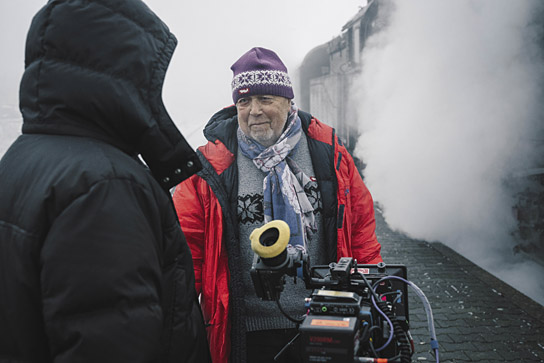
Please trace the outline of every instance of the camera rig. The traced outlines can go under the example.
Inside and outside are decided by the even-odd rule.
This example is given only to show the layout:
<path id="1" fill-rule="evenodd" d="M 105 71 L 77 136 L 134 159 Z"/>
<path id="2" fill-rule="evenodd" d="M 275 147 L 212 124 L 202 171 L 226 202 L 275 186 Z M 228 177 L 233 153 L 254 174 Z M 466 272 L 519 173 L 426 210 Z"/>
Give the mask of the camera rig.
<path id="1" fill-rule="evenodd" d="M 289 235 L 289 228 L 285 222 L 276 219 L 253 231 L 250 237 L 255 256 L 253 265 L 250 272 L 257 296 L 264 300 L 275 301 L 283 314 L 297 325 L 299 333 L 295 338 L 302 339 L 304 362 L 410 362 L 414 349 L 409 327 L 408 286 L 412 287 L 425 305 L 431 338 L 431 345 L 438 363 L 438 345 L 435 334 L 431 308 L 423 292 L 407 279 L 407 267 L 401 264 L 388 264 L 382 263 L 367 265 L 359 265 L 356 260 L 350 257 L 343 257 L 336 263 L 311 267 L 306 251 L 288 245 Z M 280 295 L 284 288 L 286 276 L 302 277 L 306 288 L 312 291 L 304 303 L 308 312 L 301 318 L 292 317 L 285 313 L 279 301 Z M 294 340 L 278 353 L 277 358 Z"/>

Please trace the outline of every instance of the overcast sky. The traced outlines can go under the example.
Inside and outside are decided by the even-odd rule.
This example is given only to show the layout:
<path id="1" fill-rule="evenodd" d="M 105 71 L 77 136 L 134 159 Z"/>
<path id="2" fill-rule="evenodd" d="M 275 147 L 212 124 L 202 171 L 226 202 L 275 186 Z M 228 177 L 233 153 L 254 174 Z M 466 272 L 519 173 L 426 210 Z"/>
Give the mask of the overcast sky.
<path id="1" fill-rule="evenodd" d="M 527 25 L 536 9 L 542 6 L 542 0 L 450 0 L 398 0 L 390 29 L 370 40 L 364 54 L 364 74 L 351 93 L 358 98 L 362 135 L 357 153 L 368 165 L 365 179 L 375 198 L 382 206 L 389 225 L 414 237 L 443 242 L 517 287 L 540 303 L 544 303 L 543 267 L 511 255 L 516 240 L 512 238 L 514 191 L 504 189 L 508 175 L 528 167 L 527 136 L 535 134 L 534 121 L 541 125 L 542 111 L 540 87 L 544 80 L 540 55 L 534 57 L 532 41 L 536 36 Z M 146 4 L 161 17 L 178 39 L 179 43 L 167 73 L 163 96 L 166 108 L 193 148 L 203 144 L 202 128 L 214 112 L 232 103 L 230 88 L 231 64 L 253 46 L 262 46 L 275 50 L 285 62 L 292 75 L 308 51 L 340 34 L 343 27 L 367 0 L 278 0 L 271 2 L 244 0 L 217 1 L 203 0 L 198 2 L 163 0 L 147 0 Z M 32 17 L 46 0 L 1 1 L 0 8 L 0 38 L 2 51 L 0 81 L 0 156 L 20 132 L 21 122 L 17 109 L 18 87 L 23 70 L 25 37 Z"/>
<path id="2" fill-rule="evenodd" d="M 171 116 L 194 148 L 205 142 L 201 130 L 211 115 L 216 111 L 232 103 L 230 88 L 231 74 L 230 67 L 241 55 L 254 46 L 262 46 L 275 50 L 293 74 L 308 51 L 340 34 L 342 26 L 357 13 L 360 5 L 366 4 L 366 0 L 278 0 L 271 2 L 245 0 L 213 1 L 209 0 L 193 1 L 147 0 L 147 4 L 169 27 L 178 39 L 178 44 L 167 74 L 163 94 L 165 104 Z M 1 105 L 17 108 L 19 80 L 23 71 L 25 37 L 33 15 L 45 4 L 45 0 L 4 1 L 0 2 L 0 38 L 2 50 L 0 88 Z M 3 134 L 0 138 L 0 154 L 1 156 L 19 131 L 20 126 L 13 121 L 8 128 L 0 128 Z"/>

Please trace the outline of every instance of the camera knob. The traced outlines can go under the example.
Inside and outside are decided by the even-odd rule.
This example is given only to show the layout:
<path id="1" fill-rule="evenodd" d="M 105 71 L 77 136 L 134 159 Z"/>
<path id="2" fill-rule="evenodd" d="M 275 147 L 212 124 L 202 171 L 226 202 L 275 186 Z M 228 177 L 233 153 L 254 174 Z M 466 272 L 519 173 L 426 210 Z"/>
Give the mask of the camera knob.
<path id="1" fill-rule="evenodd" d="M 378 272 L 380 273 L 384 273 L 386 270 L 386 264 L 384 262 L 380 262 L 377 264 Z"/>

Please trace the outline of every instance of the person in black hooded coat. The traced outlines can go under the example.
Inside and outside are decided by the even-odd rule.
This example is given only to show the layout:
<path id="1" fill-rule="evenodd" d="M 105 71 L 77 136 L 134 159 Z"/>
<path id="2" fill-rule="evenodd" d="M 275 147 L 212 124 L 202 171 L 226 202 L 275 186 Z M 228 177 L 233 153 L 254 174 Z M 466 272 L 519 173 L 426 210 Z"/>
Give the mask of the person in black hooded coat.
<path id="1" fill-rule="evenodd" d="M 207 362 L 209 357 L 204 325 L 195 292 L 192 258 L 174 211 L 169 189 L 200 169 L 200 162 L 166 112 L 161 97 L 164 75 L 177 42 L 166 25 L 140 0 L 50 0 L 34 17 L 27 37 L 25 67 L 20 89 L 20 107 L 24 121 L 21 135 L 11 146 L 0 161 L 0 362 Z"/>

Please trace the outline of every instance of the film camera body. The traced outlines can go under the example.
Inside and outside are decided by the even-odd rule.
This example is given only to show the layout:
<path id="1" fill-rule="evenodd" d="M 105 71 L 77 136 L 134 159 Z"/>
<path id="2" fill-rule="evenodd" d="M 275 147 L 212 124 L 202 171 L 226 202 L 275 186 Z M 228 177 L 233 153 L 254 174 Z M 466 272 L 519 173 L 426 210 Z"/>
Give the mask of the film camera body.
<path id="1" fill-rule="evenodd" d="M 406 280 L 407 272 L 405 265 L 388 265 L 381 263 L 374 265 L 358 265 L 353 258 L 343 257 L 336 263 L 310 267 L 309 258 L 304 250 L 288 246 L 289 228 L 284 221 L 275 220 L 254 231 L 250 236 L 252 247 L 256 255 L 250 272 L 257 296 L 264 300 L 276 301 L 281 312 L 288 318 L 297 324 L 299 332 L 298 338 L 302 340 L 304 362 L 378 362 L 410 362 L 413 351 L 413 345 L 409 331 L 408 297 Z M 312 291 L 304 303 L 308 313 L 301 318 L 289 317 L 282 308 L 279 299 L 280 295 L 283 290 L 286 276 L 302 277 L 307 289 Z"/>

